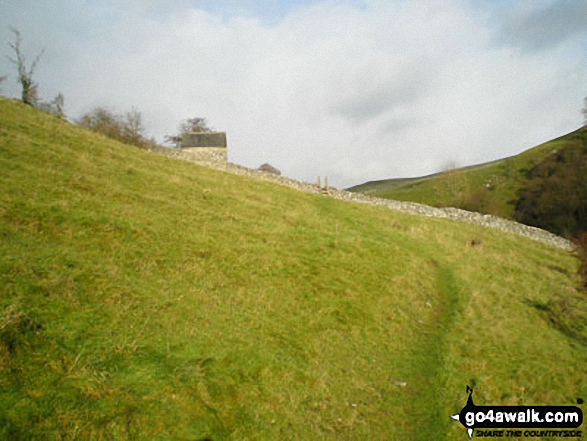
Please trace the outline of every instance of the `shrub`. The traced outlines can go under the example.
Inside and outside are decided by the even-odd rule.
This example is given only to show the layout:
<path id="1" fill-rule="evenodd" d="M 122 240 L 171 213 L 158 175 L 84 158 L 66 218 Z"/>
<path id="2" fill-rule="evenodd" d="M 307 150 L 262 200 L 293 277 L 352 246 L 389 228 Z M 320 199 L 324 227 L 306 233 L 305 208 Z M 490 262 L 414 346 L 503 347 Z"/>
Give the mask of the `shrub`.
<path id="1" fill-rule="evenodd" d="M 268 163 L 263 163 L 258 169 L 258 170 L 269 173 L 277 175 L 281 175 L 281 171 L 274 167 Z"/>
<path id="2" fill-rule="evenodd" d="M 144 135 L 144 130 L 141 113 L 134 108 L 124 116 L 119 115 L 104 107 L 96 107 L 77 120 L 77 124 L 116 140 L 128 144 L 147 149 L 156 146 L 156 141 L 147 139 Z"/>
<path id="3" fill-rule="evenodd" d="M 518 199 L 514 201 L 515 207 L 513 215 L 516 220 L 525 224 L 545 229 L 559 235 L 570 237 L 576 236 L 583 231 L 587 231 L 587 132 L 582 132 L 568 146 L 539 162 L 527 172 L 528 183 L 517 192 Z"/>
<path id="4" fill-rule="evenodd" d="M 463 199 L 459 208 L 470 211 L 486 214 L 490 214 L 498 216 L 501 215 L 499 204 L 493 192 L 487 188 L 482 187 L 474 191 L 463 196 Z"/>

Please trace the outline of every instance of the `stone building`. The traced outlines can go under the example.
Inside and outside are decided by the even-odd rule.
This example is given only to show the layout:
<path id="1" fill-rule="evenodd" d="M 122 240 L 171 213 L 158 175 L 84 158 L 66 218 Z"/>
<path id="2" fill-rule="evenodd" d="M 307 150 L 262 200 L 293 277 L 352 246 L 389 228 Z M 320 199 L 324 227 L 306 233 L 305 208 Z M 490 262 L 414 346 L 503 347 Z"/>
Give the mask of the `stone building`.
<path id="1" fill-rule="evenodd" d="M 181 148 L 182 152 L 189 155 L 194 161 L 209 164 L 221 165 L 227 163 L 227 146 L 226 133 L 222 132 L 189 132 L 182 135 Z"/>

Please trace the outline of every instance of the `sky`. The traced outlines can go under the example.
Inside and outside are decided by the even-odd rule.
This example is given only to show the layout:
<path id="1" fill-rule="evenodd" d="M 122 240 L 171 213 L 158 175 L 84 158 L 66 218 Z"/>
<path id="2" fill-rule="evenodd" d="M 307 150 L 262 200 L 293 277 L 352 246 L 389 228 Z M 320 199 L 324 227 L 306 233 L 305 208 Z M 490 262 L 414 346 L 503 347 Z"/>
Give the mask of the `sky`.
<path id="1" fill-rule="evenodd" d="M 464 166 L 510 156 L 581 127 L 583 122 L 581 110 L 587 91 L 587 0 L 124 0 L 0 0 L 0 76 L 9 75 L 0 92 L 5 96 L 20 97 L 15 68 L 9 61 L 13 27 L 22 32 L 22 47 L 28 62 L 45 49 L 34 75 L 42 98 L 48 102 L 60 92 L 65 96 L 65 111 L 72 120 L 100 105 L 122 114 L 134 108 L 141 112 L 148 134 L 162 142 L 165 134 L 175 134 L 182 119 L 204 117 L 214 129 L 227 132 L 229 162 L 255 168 L 268 161 L 288 177 L 313 182 L 321 175 L 339 189 L 373 180 L 419 176 L 437 172 L 452 163 Z"/>

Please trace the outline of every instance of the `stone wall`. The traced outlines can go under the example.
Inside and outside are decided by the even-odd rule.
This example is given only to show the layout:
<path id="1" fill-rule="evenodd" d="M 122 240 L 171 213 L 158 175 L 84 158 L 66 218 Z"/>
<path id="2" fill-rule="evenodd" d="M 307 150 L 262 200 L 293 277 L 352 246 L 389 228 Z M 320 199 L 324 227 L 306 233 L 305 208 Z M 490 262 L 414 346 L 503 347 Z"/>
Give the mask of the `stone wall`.
<path id="1" fill-rule="evenodd" d="M 543 230 L 494 216 L 452 208 L 437 208 L 413 202 L 398 201 L 372 197 L 362 194 L 331 188 L 327 191 L 315 184 L 303 182 L 277 175 L 228 163 L 209 163 L 213 168 L 224 170 L 230 173 L 249 176 L 258 179 L 266 180 L 307 192 L 320 194 L 338 199 L 384 207 L 399 211 L 423 216 L 450 219 L 496 229 L 567 250 L 575 249 L 570 241 Z M 157 152 L 187 161 L 196 162 L 187 154 L 169 149 L 162 149 L 170 152 Z"/>
<path id="2" fill-rule="evenodd" d="M 204 165 L 217 166 L 227 165 L 227 149 L 223 147 L 189 147 L 187 148 L 182 148 L 181 151 L 182 155 L 190 160 Z"/>

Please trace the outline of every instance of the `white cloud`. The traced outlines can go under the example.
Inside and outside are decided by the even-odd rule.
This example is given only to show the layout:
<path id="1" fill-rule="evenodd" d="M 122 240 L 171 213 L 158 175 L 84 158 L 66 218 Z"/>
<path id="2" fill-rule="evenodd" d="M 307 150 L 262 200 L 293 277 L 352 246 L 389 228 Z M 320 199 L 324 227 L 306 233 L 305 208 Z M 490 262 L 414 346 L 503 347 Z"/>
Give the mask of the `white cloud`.
<path id="1" fill-rule="evenodd" d="M 479 12 L 464 1 L 449 1 L 440 6 L 421 1 L 370 1 L 362 8 L 350 3 L 320 2 L 281 9 L 284 18 L 274 22 L 254 14 L 263 2 L 250 2 L 246 14 L 238 12 L 237 3 L 227 1 L 232 13 L 222 15 L 219 4 L 208 10 L 190 8 L 187 1 L 168 6 L 168 2 L 136 0 L 123 6 L 114 1 L 61 3 L 62 8 L 44 3 L 28 18 L 15 12 L 15 0 L 6 0 L 14 5 L 0 22 L 20 27 L 30 47 L 48 47 L 37 74 L 43 96 L 63 91 L 70 114 L 82 112 L 96 105 L 108 104 L 125 111 L 133 105 L 143 112 L 150 129 L 158 138 L 174 131 L 181 118 L 206 116 L 213 126 L 228 133 L 230 160 L 250 167 L 269 162 L 290 176 L 312 181 L 319 175 L 329 177 L 332 184 L 343 187 L 369 180 L 425 174 L 437 171 L 451 159 L 463 165 L 510 155 L 577 127 L 581 121 L 579 110 L 585 91 L 587 63 L 573 52 L 579 33 L 565 45 L 542 45 L 540 49 L 520 53 L 514 46 L 494 44 L 502 29 L 491 21 L 508 13 Z M 0 74 L 6 69 L 0 61 Z"/>
<path id="2" fill-rule="evenodd" d="M 584 23 L 587 18 L 587 3 L 583 0 L 550 0 L 538 2 L 534 1 L 532 3 L 522 2 L 505 15 L 501 31 L 496 37 L 496 41 L 500 44 L 516 46 L 528 51 L 534 51 L 558 46 L 570 40 L 581 40 L 585 41 L 587 34 L 587 28 Z"/>

